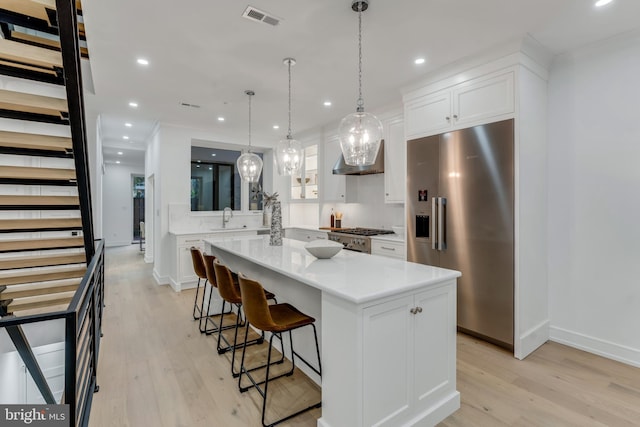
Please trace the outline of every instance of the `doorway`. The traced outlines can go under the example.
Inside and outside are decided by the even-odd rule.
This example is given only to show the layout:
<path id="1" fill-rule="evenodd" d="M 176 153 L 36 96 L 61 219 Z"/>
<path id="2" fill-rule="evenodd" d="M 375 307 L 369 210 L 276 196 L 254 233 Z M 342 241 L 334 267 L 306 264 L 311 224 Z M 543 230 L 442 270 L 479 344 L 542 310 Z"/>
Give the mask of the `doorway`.
<path id="1" fill-rule="evenodd" d="M 139 243 L 141 247 L 144 241 L 144 230 L 145 212 L 145 178 L 141 175 L 132 175 L 133 218 L 133 243 Z"/>

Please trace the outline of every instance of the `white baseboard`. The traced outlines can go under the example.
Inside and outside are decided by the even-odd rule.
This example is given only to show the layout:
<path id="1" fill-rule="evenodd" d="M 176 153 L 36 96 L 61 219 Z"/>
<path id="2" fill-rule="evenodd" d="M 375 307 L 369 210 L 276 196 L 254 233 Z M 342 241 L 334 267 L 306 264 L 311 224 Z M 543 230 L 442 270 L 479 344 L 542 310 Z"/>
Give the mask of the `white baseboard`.
<path id="1" fill-rule="evenodd" d="M 105 241 L 105 247 L 114 247 L 129 246 L 131 245 L 131 241 L 129 240 L 125 241 Z"/>
<path id="2" fill-rule="evenodd" d="M 545 320 L 522 334 L 520 338 L 519 346 L 517 342 L 515 346 L 514 356 L 518 359 L 522 360 L 542 345 L 549 340 L 549 332 L 550 324 L 549 320 Z"/>
<path id="3" fill-rule="evenodd" d="M 180 292 L 181 290 L 181 285 L 180 283 L 175 281 L 174 279 L 170 277 L 169 280 L 169 284 L 174 291 L 176 292 Z"/>
<path id="4" fill-rule="evenodd" d="M 550 327 L 550 340 L 607 358 L 636 367 L 640 367 L 640 349 L 633 348 L 579 333 L 556 327 Z"/>
<path id="5" fill-rule="evenodd" d="M 169 280 L 168 276 L 160 276 L 157 272 L 155 268 L 153 270 L 153 277 L 157 284 L 160 285 L 165 285 L 169 284 Z"/>

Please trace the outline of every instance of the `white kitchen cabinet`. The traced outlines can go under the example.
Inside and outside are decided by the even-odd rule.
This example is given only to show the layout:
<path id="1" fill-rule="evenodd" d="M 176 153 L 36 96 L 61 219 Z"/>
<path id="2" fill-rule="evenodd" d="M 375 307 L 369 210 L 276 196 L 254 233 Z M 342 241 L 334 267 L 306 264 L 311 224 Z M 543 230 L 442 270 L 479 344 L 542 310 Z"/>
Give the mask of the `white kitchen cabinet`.
<path id="1" fill-rule="evenodd" d="M 312 145 L 304 148 L 304 161 L 299 175 L 293 176 L 291 178 L 291 192 L 290 199 L 291 201 L 317 199 L 318 197 L 318 145 Z"/>
<path id="2" fill-rule="evenodd" d="M 364 406 L 363 411 L 364 425 L 389 426 L 409 425 L 411 419 L 424 413 L 429 407 L 456 394 L 456 368 L 455 364 L 456 342 L 455 338 L 456 306 L 455 286 L 442 286 L 378 304 L 363 309 L 363 374 Z M 440 349 L 435 355 L 434 348 Z"/>
<path id="3" fill-rule="evenodd" d="M 301 241 L 310 241 L 320 239 L 327 239 L 327 231 L 318 231 L 299 228 L 287 228 L 285 231 L 285 237 L 288 238 Z"/>
<path id="4" fill-rule="evenodd" d="M 323 169 L 322 173 L 323 177 L 322 198 L 325 202 L 346 202 L 346 175 L 334 175 L 332 172 L 335 164 L 341 155 L 341 149 L 338 137 L 337 135 L 332 135 L 326 139 L 324 144 L 323 165 Z"/>
<path id="5" fill-rule="evenodd" d="M 413 139 L 499 120 L 513 115 L 515 108 L 514 83 L 514 71 L 501 71 L 466 81 L 445 89 L 430 92 L 428 87 L 406 99 L 405 106 L 405 126 L 407 140 Z"/>
<path id="6" fill-rule="evenodd" d="M 372 236 L 371 243 L 371 255 L 379 255 L 388 257 L 401 259 L 405 259 L 405 242 L 401 241 L 379 240 Z"/>
<path id="7" fill-rule="evenodd" d="M 406 143 L 404 135 L 404 123 L 402 115 L 383 121 L 384 133 L 384 151 L 385 171 L 384 175 L 385 203 L 404 203 L 405 197 L 406 173 Z"/>

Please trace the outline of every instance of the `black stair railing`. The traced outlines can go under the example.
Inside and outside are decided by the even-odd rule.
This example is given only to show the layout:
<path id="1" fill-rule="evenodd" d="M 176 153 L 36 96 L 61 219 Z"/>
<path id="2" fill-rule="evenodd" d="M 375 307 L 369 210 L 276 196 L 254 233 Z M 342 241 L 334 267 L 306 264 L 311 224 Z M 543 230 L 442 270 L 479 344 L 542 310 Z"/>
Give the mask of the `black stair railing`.
<path id="1" fill-rule="evenodd" d="M 97 374 L 104 302 L 104 243 L 101 239 L 97 244 L 94 257 L 89 264 L 85 275 L 67 309 L 62 311 L 19 317 L 9 316 L 0 318 L 0 328 L 6 328 L 26 366 L 47 403 L 69 404 L 70 426 L 87 426 L 94 392 L 98 392 Z M 65 325 L 65 369 L 64 394 L 61 402 L 56 402 L 26 337 L 22 330 L 22 325 L 40 323 L 51 321 L 63 318 Z"/>
<path id="2" fill-rule="evenodd" d="M 93 218 L 92 211 L 89 166 L 87 151 L 87 137 L 81 69 L 81 55 L 79 42 L 76 0 L 56 0 L 58 26 L 63 64 L 63 74 L 67 95 L 69 120 L 77 179 L 77 183 L 83 227 L 83 233 L 87 260 L 92 259 L 94 248 Z"/>

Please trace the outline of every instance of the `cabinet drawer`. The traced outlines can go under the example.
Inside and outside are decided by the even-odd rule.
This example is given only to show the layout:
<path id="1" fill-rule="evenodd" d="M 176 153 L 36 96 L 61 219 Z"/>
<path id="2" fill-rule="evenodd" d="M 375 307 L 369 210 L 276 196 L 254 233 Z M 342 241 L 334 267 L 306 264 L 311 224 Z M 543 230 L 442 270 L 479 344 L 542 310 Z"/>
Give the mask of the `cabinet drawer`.
<path id="1" fill-rule="evenodd" d="M 372 240 L 371 254 L 378 255 L 403 259 L 405 258 L 405 247 L 404 242 L 398 242 L 382 241 Z"/>
<path id="2" fill-rule="evenodd" d="M 182 236 L 177 236 L 177 245 L 180 246 L 202 246 L 204 236 L 202 235 L 190 235 L 186 236 L 184 235 Z"/>

